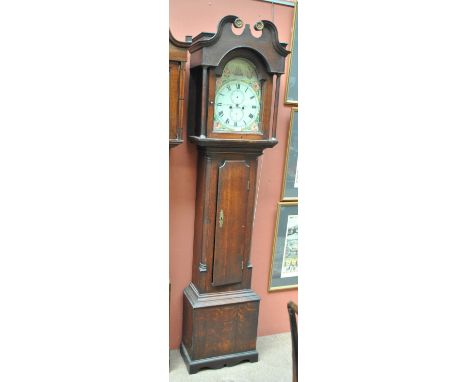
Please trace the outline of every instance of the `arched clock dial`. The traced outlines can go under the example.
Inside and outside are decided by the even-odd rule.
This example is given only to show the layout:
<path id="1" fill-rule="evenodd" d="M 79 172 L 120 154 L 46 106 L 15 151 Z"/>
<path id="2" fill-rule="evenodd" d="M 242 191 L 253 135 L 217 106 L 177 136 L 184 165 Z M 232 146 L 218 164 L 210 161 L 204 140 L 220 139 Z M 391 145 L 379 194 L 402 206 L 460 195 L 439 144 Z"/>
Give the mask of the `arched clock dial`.
<path id="1" fill-rule="evenodd" d="M 242 58 L 237 58 L 230 61 L 226 66 L 221 77 L 217 82 L 214 110 L 214 131 L 219 132 L 249 132 L 258 133 L 260 124 L 261 97 L 260 84 L 256 74 L 255 68 L 251 62 Z"/>

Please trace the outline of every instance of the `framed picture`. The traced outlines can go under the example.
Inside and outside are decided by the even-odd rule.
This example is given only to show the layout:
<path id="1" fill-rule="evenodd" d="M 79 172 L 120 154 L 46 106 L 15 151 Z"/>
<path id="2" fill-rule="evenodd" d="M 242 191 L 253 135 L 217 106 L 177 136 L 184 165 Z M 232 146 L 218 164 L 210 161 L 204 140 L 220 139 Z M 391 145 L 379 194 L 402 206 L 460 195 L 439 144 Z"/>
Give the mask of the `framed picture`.
<path id="1" fill-rule="evenodd" d="M 298 124 L 298 108 L 294 106 L 291 110 L 289 133 L 284 172 L 283 179 L 282 200 L 298 200 Z"/>
<path id="2" fill-rule="evenodd" d="M 296 0 L 262 0 L 264 1 L 272 4 L 276 4 L 288 6 L 294 7 L 294 1 Z"/>
<path id="3" fill-rule="evenodd" d="M 289 65 L 286 88 L 285 97 L 285 103 L 297 105 L 298 103 L 298 4 L 296 0 L 295 6 L 294 15 L 292 36 L 292 40 L 290 46 L 291 53 L 289 57 Z"/>
<path id="4" fill-rule="evenodd" d="M 277 218 L 273 248 L 269 281 L 269 291 L 283 290 L 297 288 L 298 284 L 298 202 L 278 202 Z"/>

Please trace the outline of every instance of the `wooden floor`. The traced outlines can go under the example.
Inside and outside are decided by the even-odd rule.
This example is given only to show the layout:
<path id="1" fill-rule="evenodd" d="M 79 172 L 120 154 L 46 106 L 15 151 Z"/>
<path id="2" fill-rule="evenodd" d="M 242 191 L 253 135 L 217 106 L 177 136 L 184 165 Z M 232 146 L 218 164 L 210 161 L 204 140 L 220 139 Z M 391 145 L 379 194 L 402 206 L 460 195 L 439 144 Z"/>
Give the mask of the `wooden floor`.
<path id="1" fill-rule="evenodd" d="M 172 350 L 170 353 L 170 382 L 198 381 L 202 382 L 292 382 L 291 334 L 288 332 L 276 335 L 261 337 L 257 338 L 257 350 L 259 354 L 259 361 L 255 363 L 242 363 L 232 367 L 227 367 L 216 370 L 205 369 L 195 374 L 189 375 L 178 350 Z"/>

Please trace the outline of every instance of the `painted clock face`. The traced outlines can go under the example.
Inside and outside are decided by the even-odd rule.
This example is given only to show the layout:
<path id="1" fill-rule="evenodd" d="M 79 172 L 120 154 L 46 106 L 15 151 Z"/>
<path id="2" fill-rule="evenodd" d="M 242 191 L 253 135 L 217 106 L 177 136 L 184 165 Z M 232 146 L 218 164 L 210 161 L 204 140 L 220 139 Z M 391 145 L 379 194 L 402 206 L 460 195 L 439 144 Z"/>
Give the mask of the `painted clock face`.
<path id="1" fill-rule="evenodd" d="M 255 67 L 250 61 L 242 58 L 237 58 L 228 62 L 225 67 L 222 75 L 216 82 L 216 90 L 214 110 L 214 125 L 213 132 L 219 132 L 260 133 L 261 89 L 260 84 Z"/>

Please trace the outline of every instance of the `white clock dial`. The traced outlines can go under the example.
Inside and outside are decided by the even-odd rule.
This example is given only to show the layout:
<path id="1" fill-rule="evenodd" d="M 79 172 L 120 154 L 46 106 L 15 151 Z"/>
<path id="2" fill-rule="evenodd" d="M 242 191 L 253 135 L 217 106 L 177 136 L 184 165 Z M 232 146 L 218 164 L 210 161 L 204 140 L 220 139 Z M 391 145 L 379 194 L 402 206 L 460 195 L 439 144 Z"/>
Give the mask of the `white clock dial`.
<path id="1" fill-rule="evenodd" d="M 255 67 L 250 61 L 243 58 L 235 58 L 227 63 L 220 78 L 216 80 L 216 90 L 214 110 L 214 132 L 221 132 L 260 133 L 261 88 Z"/>
<path id="2" fill-rule="evenodd" d="M 260 108 L 260 103 L 257 94 L 250 84 L 239 80 L 233 80 L 222 85 L 217 92 L 215 99 L 215 122 L 219 122 L 218 130 L 239 132 L 246 131 L 254 131 L 258 130 L 258 124 Z"/>

